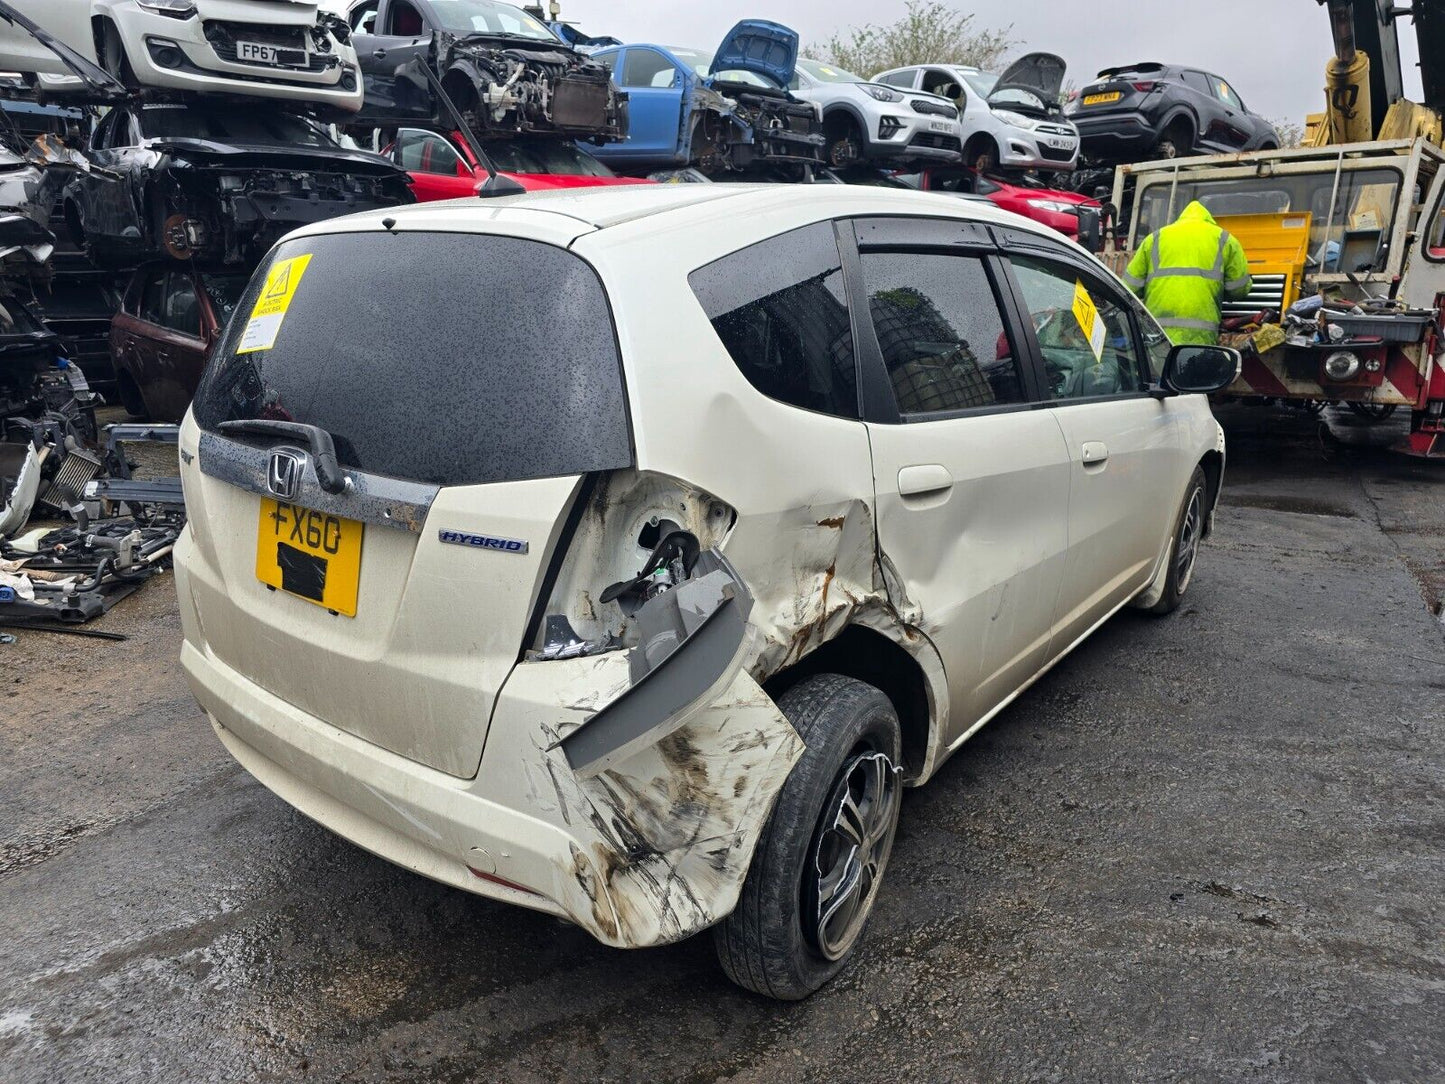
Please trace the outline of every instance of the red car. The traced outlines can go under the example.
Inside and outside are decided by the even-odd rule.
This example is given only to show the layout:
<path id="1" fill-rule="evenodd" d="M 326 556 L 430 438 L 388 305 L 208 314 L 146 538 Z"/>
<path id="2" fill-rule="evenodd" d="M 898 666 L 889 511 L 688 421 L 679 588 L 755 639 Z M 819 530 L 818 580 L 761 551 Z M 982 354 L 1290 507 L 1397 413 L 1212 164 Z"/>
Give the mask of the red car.
<path id="1" fill-rule="evenodd" d="M 926 168 L 922 172 L 905 175 L 901 178 L 920 190 L 962 193 L 984 196 L 1000 208 L 1031 219 L 1074 239 L 1078 233 L 1078 208 L 1082 206 L 1099 207 L 1100 201 L 1069 191 L 1007 182 L 997 177 L 983 176 L 964 166 L 940 166 Z"/>
<path id="2" fill-rule="evenodd" d="M 514 179 L 529 191 L 650 183 L 645 180 L 617 177 L 611 170 L 572 142 L 554 139 L 518 139 L 490 141 L 485 150 L 494 168 L 502 175 Z M 408 171 L 417 200 L 422 202 L 473 196 L 489 176 L 486 166 L 481 163 L 458 132 L 448 136 L 424 129 L 402 128 L 386 154 Z"/>

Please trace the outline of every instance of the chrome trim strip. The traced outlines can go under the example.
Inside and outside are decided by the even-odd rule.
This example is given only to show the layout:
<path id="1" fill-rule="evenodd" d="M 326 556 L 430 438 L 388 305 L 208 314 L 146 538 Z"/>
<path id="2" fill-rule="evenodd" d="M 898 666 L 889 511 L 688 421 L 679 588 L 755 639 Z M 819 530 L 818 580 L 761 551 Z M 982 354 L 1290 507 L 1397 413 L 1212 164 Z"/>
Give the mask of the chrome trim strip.
<path id="1" fill-rule="evenodd" d="M 302 459 L 301 475 L 295 495 L 288 503 L 376 525 L 420 533 L 440 487 L 346 470 L 347 489 L 338 495 L 321 490 L 310 455 L 306 450 L 287 445 L 260 449 L 207 431 L 201 433 L 199 445 L 199 468 L 209 477 L 263 497 L 274 498 L 267 485 L 267 474 L 271 453 L 284 450 Z"/>

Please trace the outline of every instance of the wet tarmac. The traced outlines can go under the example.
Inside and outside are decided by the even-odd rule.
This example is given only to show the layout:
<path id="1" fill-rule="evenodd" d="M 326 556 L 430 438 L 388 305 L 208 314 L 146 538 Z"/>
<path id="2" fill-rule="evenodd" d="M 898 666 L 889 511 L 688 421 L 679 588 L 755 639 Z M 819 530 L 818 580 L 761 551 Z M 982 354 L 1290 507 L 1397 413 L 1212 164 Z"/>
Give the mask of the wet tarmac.
<path id="1" fill-rule="evenodd" d="M 1431 612 L 1445 593 L 1445 464 L 1420 465 L 1378 451 L 1389 432 L 1271 410 L 1225 411 L 1231 442 L 1225 502 L 1184 609 L 1167 619 L 1121 614 L 989 726 L 924 789 L 909 794 L 885 890 L 855 965 L 809 1002 L 783 1006 L 739 992 L 719 975 L 708 938 L 631 954 L 605 949 L 571 927 L 427 882 L 365 854 L 302 818 L 229 761 L 193 704 L 174 662 L 180 636 L 169 578 L 154 583 L 103 620 L 132 638 L 119 645 L 29 634 L 0 650 L 0 1073 L 5 1081 L 555 1081 L 1147 1080 L 1444 1080 L 1445 1068 L 1445 627 Z"/>

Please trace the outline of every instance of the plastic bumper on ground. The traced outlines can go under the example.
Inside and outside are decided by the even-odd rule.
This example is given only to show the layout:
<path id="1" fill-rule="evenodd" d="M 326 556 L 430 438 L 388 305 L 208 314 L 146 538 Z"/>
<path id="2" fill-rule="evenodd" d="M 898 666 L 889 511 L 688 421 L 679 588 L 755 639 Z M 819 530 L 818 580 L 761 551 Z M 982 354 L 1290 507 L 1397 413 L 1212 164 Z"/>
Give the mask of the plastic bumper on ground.
<path id="1" fill-rule="evenodd" d="M 273 696 L 215 657 L 203 642 L 182 554 L 176 569 L 185 636 L 181 660 L 190 684 L 229 752 L 264 785 L 311 818 L 380 857 L 457 888 L 568 918 L 610 946 L 639 947 L 677 941 L 718 921 L 734 908 L 755 844 L 781 786 L 804 746 L 768 696 L 740 669 L 730 673 L 715 696 L 689 713 L 683 726 L 591 779 L 573 773 L 557 742 L 630 687 L 626 652 L 518 665 L 497 699 L 479 773 L 471 780 L 457 779 L 370 744 Z"/>
<path id="2" fill-rule="evenodd" d="M 205 36 L 201 18 L 181 20 L 140 11 L 128 13 L 120 28 L 125 54 L 140 84 L 166 89 L 241 95 L 280 100 L 305 101 L 353 112 L 360 109 L 363 98 L 362 82 L 352 49 L 321 55 L 327 63 L 316 71 L 235 62 L 222 59 Z M 258 24 L 258 31 L 272 30 L 271 26 Z M 170 63 L 160 63 L 157 57 L 166 57 Z"/>

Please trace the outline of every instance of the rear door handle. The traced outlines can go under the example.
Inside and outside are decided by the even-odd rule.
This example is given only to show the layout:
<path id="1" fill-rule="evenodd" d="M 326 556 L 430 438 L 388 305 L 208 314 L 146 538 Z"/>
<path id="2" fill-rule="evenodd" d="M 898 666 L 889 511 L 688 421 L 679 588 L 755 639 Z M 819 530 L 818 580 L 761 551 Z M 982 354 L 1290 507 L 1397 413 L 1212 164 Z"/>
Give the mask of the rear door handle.
<path id="1" fill-rule="evenodd" d="M 941 464 L 908 465 L 900 469 L 898 475 L 898 491 L 902 497 L 911 497 L 940 494 L 951 489 L 954 483 L 951 473 Z"/>
<path id="2" fill-rule="evenodd" d="M 1081 448 L 1081 460 L 1084 466 L 1098 465 L 1106 462 L 1109 456 L 1108 450 L 1104 442 L 1094 441 L 1086 441 Z"/>

